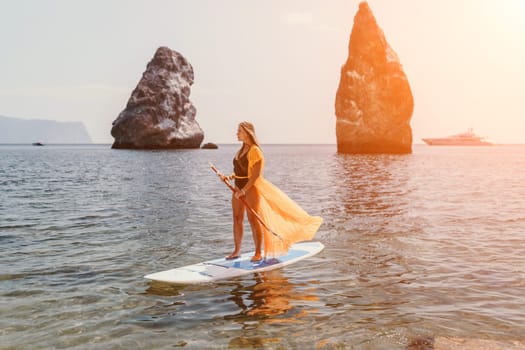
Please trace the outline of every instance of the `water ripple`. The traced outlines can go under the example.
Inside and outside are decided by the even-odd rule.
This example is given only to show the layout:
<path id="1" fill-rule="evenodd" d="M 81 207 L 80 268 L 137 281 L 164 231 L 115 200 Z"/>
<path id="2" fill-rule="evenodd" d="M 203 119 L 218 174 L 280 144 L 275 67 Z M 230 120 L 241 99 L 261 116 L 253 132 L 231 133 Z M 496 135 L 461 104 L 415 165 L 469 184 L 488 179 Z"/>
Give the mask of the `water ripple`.
<path id="1" fill-rule="evenodd" d="M 518 146 L 483 148 L 436 148 L 417 146 L 411 156 L 338 156 L 333 146 L 263 146 L 267 160 L 266 176 L 310 212 L 325 218 L 317 237 L 327 246 L 323 252 L 301 264 L 212 284 L 192 286 L 179 286 L 145 281 L 143 274 L 197 262 L 228 253 L 232 245 L 230 193 L 207 168 L 210 160 L 226 172 L 231 168 L 231 158 L 237 146 L 226 145 L 215 151 L 116 151 L 102 146 L 32 148 L 28 147 L 0 147 L 0 263 L 5 267 L 0 277 L 2 347 L 10 348 L 74 348 L 78 349 L 121 348 L 319 348 L 400 349 L 437 342 L 447 338 L 482 338 L 488 340 L 523 340 L 525 317 L 521 311 L 525 286 L 525 148 Z M 246 225 L 245 251 L 253 248 Z"/>

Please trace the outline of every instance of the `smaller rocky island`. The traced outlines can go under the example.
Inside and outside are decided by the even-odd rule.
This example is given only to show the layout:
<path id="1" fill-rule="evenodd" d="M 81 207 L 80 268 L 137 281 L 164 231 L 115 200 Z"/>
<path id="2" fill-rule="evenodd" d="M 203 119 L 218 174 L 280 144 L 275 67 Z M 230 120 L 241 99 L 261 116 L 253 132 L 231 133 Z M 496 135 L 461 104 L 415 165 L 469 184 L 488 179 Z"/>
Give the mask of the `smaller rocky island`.
<path id="1" fill-rule="evenodd" d="M 203 144 L 201 148 L 204 149 L 218 149 L 218 145 L 214 143 L 209 142 L 204 144 Z"/>
<path id="2" fill-rule="evenodd" d="M 123 149 L 166 149 L 199 148 L 204 137 L 204 133 L 195 119 L 196 109 L 189 99 L 190 88 L 194 81 L 194 73 L 191 64 L 179 53 L 166 47 L 159 47 L 152 60 L 148 63 L 147 68 L 137 86 L 132 93 L 125 108 L 119 115 L 112 125 L 111 134 L 115 139 L 112 148 Z"/>

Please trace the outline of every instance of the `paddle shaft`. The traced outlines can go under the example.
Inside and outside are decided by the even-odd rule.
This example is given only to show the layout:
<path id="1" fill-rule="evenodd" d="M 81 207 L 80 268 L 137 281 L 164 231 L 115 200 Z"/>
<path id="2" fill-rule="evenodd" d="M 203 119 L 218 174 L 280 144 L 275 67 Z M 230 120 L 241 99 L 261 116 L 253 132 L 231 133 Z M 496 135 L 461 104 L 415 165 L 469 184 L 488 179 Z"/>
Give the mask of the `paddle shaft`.
<path id="1" fill-rule="evenodd" d="M 246 201 L 243 195 L 242 197 L 238 197 L 244 205 L 254 216 L 260 223 L 262 225 L 271 233 L 282 241 L 283 241 L 283 238 L 268 227 L 268 226 L 257 213 Z M 236 191 L 235 189 L 230 183 L 219 171 L 214 165 L 210 163 L 211 168 L 221 179 L 230 189 L 234 194 Z"/>

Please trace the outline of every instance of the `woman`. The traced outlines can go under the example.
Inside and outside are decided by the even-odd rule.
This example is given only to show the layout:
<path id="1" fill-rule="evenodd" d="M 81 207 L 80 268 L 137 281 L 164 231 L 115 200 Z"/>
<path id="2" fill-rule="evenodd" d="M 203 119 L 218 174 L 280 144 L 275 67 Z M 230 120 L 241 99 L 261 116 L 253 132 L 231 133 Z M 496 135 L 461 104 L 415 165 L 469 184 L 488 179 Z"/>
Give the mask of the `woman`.
<path id="1" fill-rule="evenodd" d="M 258 261 L 262 259 L 261 250 L 264 241 L 264 259 L 285 254 L 292 243 L 312 239 L 322 222 L 322 218 L 310 216 L 290 198 L 263 177 L 264 157 L 258 144 L 253 125 L 248 122 L 243 122 L 238 125 L 237 135 L 238 139 L 242 144 L 233 161 L 234 173 L 226 178 L 235 180 L 235 191 L 232 196 L 234 251 L 225 259 L 234 259 L 239 257 L 241 253 L 241 246 L 243 235 L 243 222 L 246 209 L 243 200 L 257 213 L 259 219 L 249 209 L 247 211 L 255 246 L 255 254 L 251 260 Z M 259 218 L 266 224 L 261 224 Z M 263 227 L 268 226 L 271 231 Z"/>

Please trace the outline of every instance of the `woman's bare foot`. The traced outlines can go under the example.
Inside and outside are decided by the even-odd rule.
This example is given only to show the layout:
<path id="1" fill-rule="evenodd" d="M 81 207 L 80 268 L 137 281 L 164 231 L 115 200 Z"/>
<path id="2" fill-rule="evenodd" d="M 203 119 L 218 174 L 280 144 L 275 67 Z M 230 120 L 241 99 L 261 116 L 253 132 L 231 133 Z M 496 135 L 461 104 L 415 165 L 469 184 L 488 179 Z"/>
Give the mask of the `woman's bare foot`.
<path id="1" fill-rule="evenodd" d="M 256 262 L 262 260 L 262 258 L 260 254 L 255 254 L 251 259 L 250 261 L 252 262 Z"/>
<path id="2" fill-rule="evenodd" d="M 225 257 L 226 260 L 232 260 L 236 259 L 240 257 L 240 254 L 235 252 L 233 252 L 233 253 Z"/>

